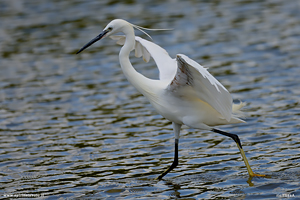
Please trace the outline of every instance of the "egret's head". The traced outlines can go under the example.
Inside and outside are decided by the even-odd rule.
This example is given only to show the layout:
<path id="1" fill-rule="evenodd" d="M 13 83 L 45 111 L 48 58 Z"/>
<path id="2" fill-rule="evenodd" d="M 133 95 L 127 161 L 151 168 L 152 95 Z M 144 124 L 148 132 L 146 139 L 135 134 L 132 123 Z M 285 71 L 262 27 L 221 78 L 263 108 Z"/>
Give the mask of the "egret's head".
<path id="1" fill-rule="evenodd" d="M 130 27 L 131 24 L 124 20 L 120 19 L 116 19 L 112 21 L 111 21 L 98 36 L 93 39 L 81 48 L 76 54 L 78 54 L 88 47 L 92 45 L 94 43 L 105 37 L 112 35 L 119 32 L 123 32 L 126 31 L 126 28 Z"/>
<path id="2" fill-rule="evenodd" d="M 126 28 L 131 27 L 133 26 L 128 22 L 122 19 L 116 19 L 112 21 L 104 28 L 105 29 L 102 31 L 107 31 L 107 35 L 106 33 L 105 37 L 108 36 L 115 34 L 115 33 L 124 32 Z"/>
<path id="3" fill-rule="evenodd" d="M 138 26 L 130 23 L 124 20 L 120 19 L 116 19 L 112 21 L 111 21 L 98 36 L 93 39 L 88 43 L 81 48 L 77 53 L 77 54 L 81 52 L 85 49 L 90 46 L 94 43 L 105 37 L 112 35 L 119 32 L 123 32 L 125 35 L 130 33 L 134 34 L 133 32 L 133 28 L 135 28 L 141 31 L 145 34 L 152 39 L 150 35 L 145 32 L 144 30 L 154 30 L 152 31 L 161 30 L 172 30 L 170 29 L 150 29 Z"/>

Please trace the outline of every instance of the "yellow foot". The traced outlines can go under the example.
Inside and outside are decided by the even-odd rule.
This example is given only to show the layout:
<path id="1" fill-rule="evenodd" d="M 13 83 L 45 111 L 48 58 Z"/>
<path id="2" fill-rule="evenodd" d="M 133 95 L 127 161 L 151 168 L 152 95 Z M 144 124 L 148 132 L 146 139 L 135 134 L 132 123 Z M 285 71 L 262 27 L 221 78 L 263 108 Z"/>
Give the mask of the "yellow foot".
<path id="1" fill-rule="evenodd" d="M 254 174 L 254 173 L 250 176 L 253 177 L 266 177 L 268 175 L 258 174 Z"/>

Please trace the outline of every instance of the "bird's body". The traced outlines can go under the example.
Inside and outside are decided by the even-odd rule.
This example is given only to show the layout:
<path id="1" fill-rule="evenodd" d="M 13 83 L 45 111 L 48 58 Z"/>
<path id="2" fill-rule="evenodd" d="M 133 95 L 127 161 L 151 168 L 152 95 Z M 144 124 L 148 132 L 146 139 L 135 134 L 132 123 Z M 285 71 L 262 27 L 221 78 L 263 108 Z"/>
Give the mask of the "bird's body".
<path id="1" fill-rule="evenodd" d="M 111 36 L 112 39 L 117 40 L 118 44 L 123 45 L 119 54 L 120 65 L 125 76 L 132 85 L 148 99 L 158 113 L 173 123 L 175 138 L 175 156 L 174 161 L 170 168 L 163 173 L 158 178 L 160 179 L 178 165 L 178 144 L 181 126 L 186 125 L 192 128 L 197 128 L 203 130 L 210 130 L 233 138 L 238 145 L 245 162 L 249 175 L 251 176 L 255 175 L 252 171 L 248 163 L 237 135 L 224 132 L 213 128 L 213 126 L 245 122 L 234 115 L 244 104 L 237 105 L 233 104 L 231 96 L 225 87 L 218 81 L 203 67 L 185 55 L 179 54 L 173 60 L 164 49 L 157 45 L 134 35 L 134 27 L 140 29 L 141 27 L 131 24 L 124 20 L 118 19 L 109 23 L 105 28 L 102 33 L 83 47 L 78 53 L 102 38 L 122 31 L 126 36 Z M 151 56 L 155 61 L 159 70 L 159 80 L 154 80 L 150 79 L 137 72 L 130 63 L 129 54 L 134 50 L 137 57 L 142 57 L 147 63 Z"/>
<path id="2" fill-rule="evenodd" d="M 136 57 L 143 56 L 145 61 L 149 61 L 149 54 L 153 57 L 159 69 L 160 75 L 160 80 L 152 80 L 145 77 L 137 72 L 127 72 L 128 68 L 121 63 L 122 70 L 127 78 L 135 88 L 145 96 L 153 106 L 158 113 L 170 121 L 179 124 L 184 124 L 192 128 L 197 128 L 205 130 L 211 130 L 210 126 L 213 126 L 244 122 L 244 121 L 232 116 L 232 112 L 237 110 L 233 108 L 231 96 L 221 83 L 220 83 L 203 67 L 184 55 L 178 54 L 176 59 L 172 59 L 166 51 L 157 45 L 151 42 L 136 36 L 133 38 L 126 36 L 111 36 L 112 39 L 118 40 L 117 43 L 125 46 L 125 41 L 130 41 L 131 45 L 136 52 Z M 218 108 L 226 114 L 226 118 L 215 109 Z M 213 99 L 217 96 L 212 96 L 212 92 L 218 95 L 218 99 Z M 131 77 L 133 73 L 139 79 Z M 120 62 L 123 56 L 120 52 Z M 135 36 L 131 34 L 130 36 Z"/>
<path id="3" fill-rule="evenodd" d="M 198 98 L 191 87 L 182 88 L 177 91 L 168 91 L 168 84 L 164 83 L 165 84 L 153 84 L 152 91 L 156 91 L 156 92 L 144 94 L 157 112 L 165 118 L 172 122 L 179 124 L 186 125 L 192 128 L 196 128 L 204 130 L 211 130 L 210 126 L 223 125 L 233 123 L 239 123 L 243 121 L 239 119 L 234 117 L 232 117 L 229 122 L 208 103 Z"/>

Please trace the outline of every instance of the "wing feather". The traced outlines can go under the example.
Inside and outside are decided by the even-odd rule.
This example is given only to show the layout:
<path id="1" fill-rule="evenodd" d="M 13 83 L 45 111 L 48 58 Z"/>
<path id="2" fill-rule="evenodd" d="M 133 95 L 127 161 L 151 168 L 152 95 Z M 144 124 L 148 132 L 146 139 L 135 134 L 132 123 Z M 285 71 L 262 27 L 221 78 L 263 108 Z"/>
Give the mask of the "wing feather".
<path id="1" fill-rule="evenodd" d="M 206 68 L 202 67 L 202 66 L 186 56 L 178 53 L 177 58 L 177 65 L 178 65 L 176 74 L 167 89 L 173 91 L 178 89 L 178 88 L 191 86 L 194 94 L 191 94 L 212 106 L 215 110 L 219 112 L 227 121 L 230 121 L 232 114 L 232 98 L 230 94 L 225 87 L 208 72 Z"/>

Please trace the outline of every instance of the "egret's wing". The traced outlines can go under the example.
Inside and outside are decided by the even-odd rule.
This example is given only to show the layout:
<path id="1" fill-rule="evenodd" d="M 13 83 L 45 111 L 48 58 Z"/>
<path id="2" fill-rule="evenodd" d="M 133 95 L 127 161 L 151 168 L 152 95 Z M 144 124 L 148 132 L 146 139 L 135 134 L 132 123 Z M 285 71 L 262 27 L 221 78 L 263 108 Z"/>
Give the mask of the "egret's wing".
<path id="1" fill-rule="evenodd" d="M 166 51 L 166 50 L 155 44 L 154 43 L 136 36 L 135 39 L 136 40 L 135 47 L 135 57 L 139 57 L 143 56 L 144 61 L 147 62 L 150 60 L 150 56 L 153 58 L 156 63 L 159 70 L 159 76 L 160 80 L 168 79 L 170 80 L 174 77 L 177 68 L 175 59 L 172 59 Z M 125 36 L 111 36 L 112 40 L 117 40 L 117 44 L 122 45 L 126 44 L 125 43 Z"/>
<path id="2" fill-rule="evenodd" d="M 210 105 L 217 111 L 228 121 L 230 121 L 232 112 L 232 98 L 230 94 L 225 87 L 208 72 L 206 68 L 202 67 L 202 66 L 186 56 L 181 54 L 177 55 L 177 56 L 177 65 L 178 65 L 176 74 L 167 89 L 171 91 L 184 92 L 187 88 L 184 87 L 190 87 L 193 94 L 189 94 L 202 100 Z"/>

